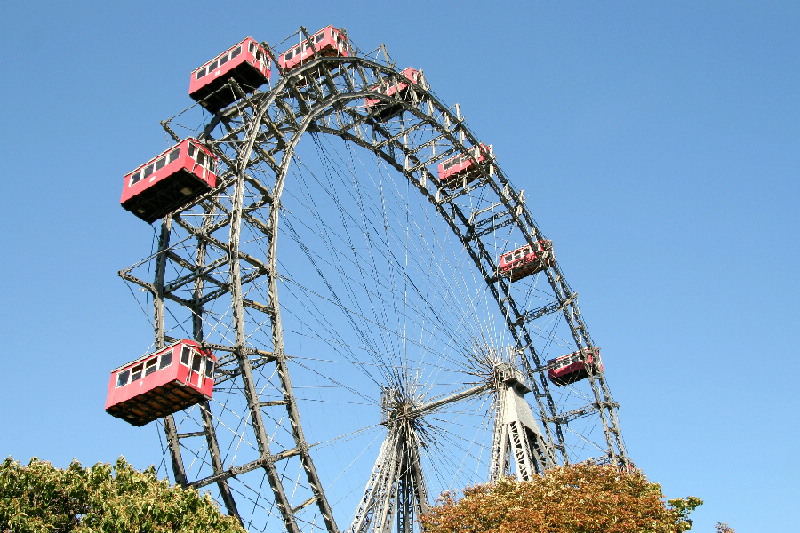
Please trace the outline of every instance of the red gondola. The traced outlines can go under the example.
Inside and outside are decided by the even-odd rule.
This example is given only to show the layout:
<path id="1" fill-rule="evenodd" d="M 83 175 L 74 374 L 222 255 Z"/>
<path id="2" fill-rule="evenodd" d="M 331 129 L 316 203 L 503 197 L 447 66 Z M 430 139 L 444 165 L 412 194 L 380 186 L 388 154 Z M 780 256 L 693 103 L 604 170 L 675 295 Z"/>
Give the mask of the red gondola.
<path id="1" fill-rule="evenodd" d="M 332 26 L 328 26 L 315 33 L 307 39 L 284 52 L 277 59 L 278 64 L 282 69 L 287 71 L 295 68 L 317 57 L 330 56 L 337 56 L 346 57 L 350 55 L 349 43 L 344 30 Z"/>
<path id="2" fill-rule="evenodd" d="M 456 185 L 460 182 L 459 178 L 469 180 L 473 179 L 481 174 L 478 171 L 480 163 L 489 160 L 493 157 L 493 152 L 492 145 L 480 144 L 469 149 L 464 153 L 452 157 L 437 165 L 438 178 L 442 184 L 447 185 L 452 184 Z"/>
<path id="3" fill-rule="evenodd" d="M 498 272 L 500 276 L 509 277 L 512 283 L 523 277 L 545 270 L 548 266 L 552 266 L 554 255 L 552 251 L 552 241 L 542 239 L 538 241 L 536 249 L 527 244 L 515 250 L 507 252 L 501 255 L 499 261 Z"/>
<path id="4" fill-rule="evenodd" d="M 231 104 L 237 99 L 237 95 L 231 90 L 219 90 L 223 85 L 233 78 L 245 92 L 251 92 L 261 85 L 269 81 L 271 62 L 265 49 L 253 37 L 246 37 L 245 39 L 191 72 L 189 83 L 189 96 L 210 111 L 217 111 Z"/>
<path id="5" fill-rule="evenodd" d="M 203 349 L 196 341 L 185 339 L 178 341 L 163 349 L 128 363 L 112 371 L 108 385 L 108 391 L 105 409 L 111 415 L 124 420 L 135 426 L 141 426 L 205 400 L 211 399 L 214 381 L 213 375 L 216 358 L 212 353 Z"/>
<path id="6" fill-rule="evenodd" d="M 197 140 L 190 138 L 184 140 L 160 154 L 124 177 L 124 184 L 120 202 L 124 208 L 150 224 L 216 186 L 216 158 L 209 149 Z"/>
<path id="7" fill-rule="evenodd" d="M 401 80 L 388 86 L 389 87 L 378 85 L 370 87 L 370 90 L 376 91 L 390 97 L 404 99 L 408 93 L 409 84 L 417 84 L 420 80 L 420 71 L 409 67 L 400 72 L 407 81 Z M 365 109 L 372 114 L 372 116 L 381 121 L 385 120 L 399 113 L 402 109 L 402 104 L 393 104 L 384 100 L 367 98 L 365 101 Z"/>
<path id="8" fill-rule="evenodd" d="M 573 383 L 587 377 L 591 371 L 592 374 L 604 372 L 604 368 L 600 359 L 600 348 L 596 347 L 584 348 L 578 351 L 548 361 L 548 377 L 553 384 L 561 386 Z"/>

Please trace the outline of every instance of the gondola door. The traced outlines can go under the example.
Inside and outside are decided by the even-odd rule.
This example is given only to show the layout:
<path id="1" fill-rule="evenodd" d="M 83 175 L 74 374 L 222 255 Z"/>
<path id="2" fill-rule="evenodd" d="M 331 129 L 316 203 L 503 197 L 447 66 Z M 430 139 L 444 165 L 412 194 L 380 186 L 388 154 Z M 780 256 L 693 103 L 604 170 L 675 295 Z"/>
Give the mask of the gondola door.
<path id="1" fill-rule="evenodd" d="M 185 345 L 181 347 L 181 353 L 180 360 L 181 364 L 187 368 L 185 377 L 181 380 L 188 385 L 199 387 L 202 385 L 202 374 L 201 370 L 203 356 L 196 350 L 189 346 Z"/>
<path id="2" fill-rule="evenodd" d="M 203 371 L 202 373 L 204 356 L 196 350 L 192 350 L 192 357 L 191 366 L 187 375 L 187 384 L 195 386 L 199 389 L 202 388 L 203 382 Z"/>

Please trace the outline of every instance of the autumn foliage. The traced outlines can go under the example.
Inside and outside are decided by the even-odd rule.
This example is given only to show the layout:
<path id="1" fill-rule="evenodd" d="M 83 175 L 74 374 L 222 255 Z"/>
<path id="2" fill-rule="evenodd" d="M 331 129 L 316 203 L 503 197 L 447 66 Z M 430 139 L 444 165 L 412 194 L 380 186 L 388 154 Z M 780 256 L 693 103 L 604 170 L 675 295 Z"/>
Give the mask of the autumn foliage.
<path id="1" fill-rule="evenodd" d="M 34 459 L 25 467 L 11 459 L 6 459 L 0 466 L 0 533 L 59 532 L 89 533 L 100 532 L 174 532 L 245 533 L 236 519 L 221 514 L 218 507 L 208 495 L 202 496 L 194 490 L 171 486 L 166 480 L 158 480 L 153 468 L 140 473 L 120 458 L 115 465 L 99 464 L 84 469 L 76 460 L 65 469 L 54 468 L 50 463 Z"/>
<path id="2" fill-rule="evenodd" d="M 492 485 L 482 485 L 466 489 L 463 498 L 457 500 L 450 494 L 443 495 L 439 505 L 421 518 L 425 533 L 539 533 L 673 533 L 686 531 L 692 527 L 687 515 L 703 501 L 692 497 L 665 501 L 660 486 L 650 482 L 637 470 L 622 472 L 615 467 L 581 464 L 555 468 L 529 482 L 518 482 L 509 478 Z"/>

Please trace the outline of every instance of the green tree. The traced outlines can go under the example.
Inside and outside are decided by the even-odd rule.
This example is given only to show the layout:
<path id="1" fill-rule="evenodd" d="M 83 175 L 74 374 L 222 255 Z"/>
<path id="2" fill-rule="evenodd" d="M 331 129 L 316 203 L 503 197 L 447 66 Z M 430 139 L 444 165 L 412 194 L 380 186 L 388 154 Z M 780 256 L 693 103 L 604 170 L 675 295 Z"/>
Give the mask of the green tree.
<path id="1" fill-rule="evenodd" d="M 101 463 L 85 468 L 75 460 L 65 469 L 56 468 L 47 462 L 34 459 L 25 467 L 8 457 L 0 467 L 0 533 L 57 533 L 66 532 L 87 533 L 114 532 L 157 533 L 166 532 L 241 533 L 245 531 L 234 518 L 221 514 L 219 508 L 207 494 L 202 496 L 195 490 L 172 486 L 165 480 L 158 480 L 153 467 L 142 472 L 135 470 L 121 457 L 113 466 Z"/>
<path id="2" fill-rule="evenodd" d="M 614 467 L 580 464 L 552 469 L 528 482 L 518 482 L 509 478 L 492 485 L 481 485 L 466 489 L 463 498 L 456 500 L 452 494 L 444 494 L 439 504 L 421 519 L 426 533 L 517 533 L 675 533 L 691 529 L 690 511 L 703 503 L 700 499 L 692 497 L 664 501 L 660 485 L 648 481 L 642 473 L 634 469 L 623 472 Z"/>

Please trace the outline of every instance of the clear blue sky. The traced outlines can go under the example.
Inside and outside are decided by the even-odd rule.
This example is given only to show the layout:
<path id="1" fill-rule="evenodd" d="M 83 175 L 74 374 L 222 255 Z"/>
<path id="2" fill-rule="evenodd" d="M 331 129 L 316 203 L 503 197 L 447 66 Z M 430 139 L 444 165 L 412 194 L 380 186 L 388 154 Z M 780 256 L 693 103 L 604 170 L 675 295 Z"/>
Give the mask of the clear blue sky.
<path id="1" fill-rule="evenodd" d="M 0 454 L 25 460 L 34 455 L 64 466 L 73 456 L 85 463 L 112 461 L 122 453 L 140 467 L 161 460 L 155 428 L 133 429 L 102 412 L 107 371 L 150 342 L 148 327 L 128 290 L 114 273 L 149 253 L 153 229 L 121 210 L 117 202 L 123 174 L 168 145 L 158 122 L 190 104 L 186 90 L 188 71 L 246 35 L 276 43 L 302 25 L 312 29 L 330 24 L 344 27 L 364 51 L 385 42 L 398 64 L 421 66 L 437 94 L 448 103 L 460 102 L 472 131 L 495 147 L 501 165 L 516 187 L 526 189 L 528 204 L 548 237 L 557 242 L 560 263 L 580 297 L 584 317 L 606 356 L 607 378 L 620 407 L 621 426 L 632 458 L 671 497 L 698 495 L 707 503 L 695 513 L 697 531 L 712 531 L 715 521 L 727 521 L 740 532 L 793 530 L 799 469 L 796 462 L 798 397 L 795 379 L 800 369 L 794 350 L 798 321 L 797 174 L 800 149 L 800 6 L 793 2 L 447 2 L 309 2 L 298 8 L 296 3 L 146 2 L 5 2 L 0 9 L 2 131 L 2 208 L 7 228 L 2 234 L 2 337 L 5 384 L 0 391 Z"/>

